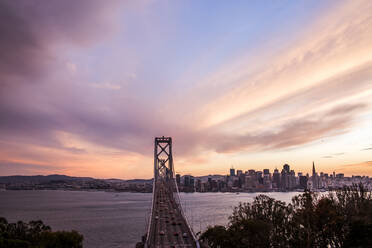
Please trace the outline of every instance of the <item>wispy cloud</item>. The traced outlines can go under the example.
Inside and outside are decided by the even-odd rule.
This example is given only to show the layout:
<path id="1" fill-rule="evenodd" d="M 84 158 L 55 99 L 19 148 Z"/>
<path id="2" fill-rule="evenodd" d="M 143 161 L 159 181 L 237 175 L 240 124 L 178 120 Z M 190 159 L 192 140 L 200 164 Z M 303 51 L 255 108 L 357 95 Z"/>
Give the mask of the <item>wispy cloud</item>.
<path id="1" fill-rule="evenodd" d="M 332 158 L 344 155 L 346 153 L 342 152 L 340 153 L 334 153 L 331 155 L 327 155 L 321 157 L 323 158 Z"/>
<path id="2" fill-rule="evenodd" d="M 343 152 L 339 153 L 335 153 L 332 155 L 336 156 L 340 156 L 346 154 Z"/>
<path id="3" fill-rule="evenodd" d="M 10 161 L 0 160 L 0 170 L 6 172 L 7 175 L 27 175 L 46 174 L 50 174 L 50 172 L 64 171 L 63 167 L 60 167 L 52 165 L 40 164 L 26 163 L 22 163 Z"/>
<path id="4" fill-rule="evenodd" d="M 322 138 L 341 134 L 347 132 L 347 129 L 351 127 L 355 114 L 355 112 L 358 108 L 360 112 L 366 106 L 359 104 L 354 106 L 348 106 L 338 107 L 325 112 L 320 115 L 309 115 L 295 120 L 291 120 L 276 128 L 278 131 L 274 132 L 266 131 L 257 135 L 248 134 L 239 136 L 227 135 L 223 138 L 214 140 L 214 142 L 210 142 L 216 146 L 216 151 L 221 152 L 231 152 L 239 150 L 243 150 L 249 148 L 264 150 L 276 149 L 292 147 L 308 143 Z M 339 111 L 342 107 L 345 111 Z"/>
<path id="5" fill-rule="evenodd" d="M 280 53 L 273 54 L 269 60 L 265 59 L 262 66 L 254 72 L 247 73 L 247 68 L 251 67 L 253 63 L 261 63 L 260 59 L 257 61 L 243 60 L 235 70 L 228 69 L 225 76 L 218 71 L 218 81 L 224 81 L 229 83 L 231 89 L 209 103 L 203 109 L 203 113 L 206 117 L 206 125 L 215 125 L 271 103 L 298 93 L 305 89 L 318 85 L 325 88 L 311 94 L 315 101 L 320 101 L 325 104 L 323 96 L 328 93 L 332 94 L 335 86 L 340 88 L 335 92 L 343 95 L 352 96 L 370 88 L 370 82 L 364 73 L 370 73 L 371 65 L 367 63 L 372 61 L 371 49 L 372 35 L 369 31 L 372 21 L 370 14 L 372 9 L 371 4 L 367 1 L 354 3 L 350 2 L 335 9 L 332 15 L 325 15 L 304 33 L 301 38 Z M 357 72 L 363 65 L 368 72 Z M 355 89 L 349 87 L 353 83 L 357 84 Z M 345 82 L 338 82 L 342 76 Z M 357 80 L 348 80 L 353 77 Z M 306 104 L 305 100 L 299 103 Z M 234 74 L 234 79 L 229 78 Z M 360 11 L 362 5 L 364 11 Z M 333 97 L 333 101 L 338 100 Z M 242 75 L 237 77 L 235 75 Z"/>

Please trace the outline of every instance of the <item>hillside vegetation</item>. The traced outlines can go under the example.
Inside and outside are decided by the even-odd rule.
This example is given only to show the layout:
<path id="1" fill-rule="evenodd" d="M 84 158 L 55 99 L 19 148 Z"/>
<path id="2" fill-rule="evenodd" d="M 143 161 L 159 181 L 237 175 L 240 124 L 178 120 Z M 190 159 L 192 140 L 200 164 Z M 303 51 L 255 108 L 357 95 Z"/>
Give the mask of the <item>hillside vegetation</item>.
<path id="1" fill-rule="evenodd" d="M 354 185 L 335 192 L 331 192 L 326 195 L 320 195 L 316 193 L 306 192 L 293 198 L 291 203 L 287 204 L 264 195 L 257 196 L 252 203 L 241 203 L 234 209 L 227 226 L 219 226 L 209 227 L 200 237 L 201 241 L 212 248 L 251 247 L 324 247 L 372 247 L 372 201 L 371 192 L 366 191 L 362 185 Z"/>

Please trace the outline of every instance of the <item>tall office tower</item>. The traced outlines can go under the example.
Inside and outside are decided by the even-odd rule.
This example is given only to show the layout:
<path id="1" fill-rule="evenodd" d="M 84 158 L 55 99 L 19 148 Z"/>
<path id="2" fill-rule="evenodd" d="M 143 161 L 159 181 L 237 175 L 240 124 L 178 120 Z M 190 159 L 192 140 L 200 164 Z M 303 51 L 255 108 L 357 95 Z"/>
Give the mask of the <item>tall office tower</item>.
<path id="1" fill-rule="evenodd" d="M 301 176 L 303 175 L 299 176 L 299 184 L 301 188 L 306 189 L 307 189 L 307 184 L 308 178 L 305 176 Z"/>
<path id="2" fill-rule="evenodd" d="M 189 186 L 191 191 L 194 191 L 195 189 L 195 178 L 192 176 L 190 176 L 190 182 Z"/>
<path id="3" fill-rule="evenodd" d="M 273 175 L 273 185 L 274 183 L 273 187 L 278 188 L 280 188 L 281 184 L 280 186 L 280 174 L 278 170 L 279 169 L 275 169 Z"/>
<path id="4" fill-rule="evenodd" d="M 287 173 L 289 174 L 290 172 L 290 166 L 288 164 L 284 164 L 283 166 L 283 170 Z"/>
<path id="5" fill-rule="evenodd" d="M 296 180 L 295 171 L 293 170 L 291 170 L 289 176 L 289 189 L 292 189 L 296 187 Z"/>
<path id="6" fill-rule="evenodd" d="M 184 178 L 184 186 L 187 187 L 190 185 L 190 175 L 185 175 Z"/>
<path id="7" fill-rule="evenodd" d="M 314 177 L 316 174 L 315 165 L 313 160 L 312 176 Z"/>
<path id="8" fill-rule="evenodd" d="M 232 168 L 230 170 L 230 176 L 235 176 L 235 170 L 236 169 Z"/>
<path id="9" fill-rule="evenodd" d="M 256 174 L 256 178 L 259 184 L 263 184 L 263 175 L 261 171 L 257 171 Z"/>
<path id="10" fill-rule="evenodd" d="M 315 168 L 314 160 L 313 162 L 312 175 L 312 181 L 313 189 L 318 189 L 319 187 L 319 181 Z"/>
<path id="11" fill-rule="evenodd" d="M 283 168 L 281 172 L 281 189 L 283 190 L 287 190 L 289 187 L 289 173 L 287 173 L 286 169 Z"/>
<path id="12" fill-rule="evenodd" d="M 180 174 L 176 174 L 176 181 L 178 185 L 180 185 L 181 179 Z"/>

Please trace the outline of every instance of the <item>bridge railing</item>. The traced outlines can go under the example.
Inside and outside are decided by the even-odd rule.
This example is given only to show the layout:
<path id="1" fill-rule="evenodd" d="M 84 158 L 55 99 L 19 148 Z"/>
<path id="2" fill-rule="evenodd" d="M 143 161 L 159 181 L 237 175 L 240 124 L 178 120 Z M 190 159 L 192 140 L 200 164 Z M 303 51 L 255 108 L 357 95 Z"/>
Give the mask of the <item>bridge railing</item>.
<path id="1" fill-rule="evenodd" d="M 189 230 L 190 230 L 192 236 L 197 248 L 200 248 L 200 245 L 196 236 L 195 235 L 193 230 L 189 223 L 188 219 L 183 210 L 183 209 L 180 197 L 178 186 L 176 181 L 174 177 L 172 185 L 173 184 L 175 188 L 174 196 L 175 202 L 176 202 L 181 213 L 181 214 L 185 220 Z"/>
<path id="2" fill-rule="evenodd" d="M 148 222 L 146 238 L 145 247 L 146 248 L 148 247 L 149 240 L 151 235 L 150 234 L 151 228 L 153 217 L 153 213 L 155 201 L 154 198 L 155 198 L 156 182 L 154 177 L 153 180 L 153 189 L 152 200 L 150 213 L 150 217 Z"/>

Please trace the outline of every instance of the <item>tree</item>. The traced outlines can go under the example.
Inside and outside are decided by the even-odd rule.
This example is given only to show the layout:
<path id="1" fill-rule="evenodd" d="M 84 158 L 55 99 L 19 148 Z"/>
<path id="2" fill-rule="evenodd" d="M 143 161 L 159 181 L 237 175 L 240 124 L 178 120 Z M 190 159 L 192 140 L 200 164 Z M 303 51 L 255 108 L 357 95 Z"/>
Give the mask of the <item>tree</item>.
<path id="1" fill-rule="evenodd" d="M 200 238 L 202 242 L 206 242 L 212 248 L 225 247 L 229 247 L 230 244 L 231 246 L 231 238 L 229 233 L 224 226 L 217 226 L 219 225 L 212 227 L 208 227 L 208 229 L 202 234 Z"/>
<path id="2" fill-rule="evenodd" d="M 354 185 L 323 196 L 308 191 L 293 198 L 291 203 L 287 204 L 264 195 L 257 196 L 252 203 L 241 203 L 235 207 L 226 227 L 222 226 L 209 227 L 201 236 L 201 240 L 212 247 L 280 247 L 332 247 L 336 248 L 347 247 L 372 247 L 372 201 L 371 192 L 366 190 L 362 185 Z"/>
<path id="3" fill-rule="evenodd" d="M 8 223 L 6 219 L 0 216 L 0 247 L 5 248 L 74 248 L 82 248 L 83 236 L 76 231 L 61 231 L 53 232 L 49 226 L 44 225 L 42 221 L 31 221 L 27 223 L 20 221 L 16 223 Z"/>

